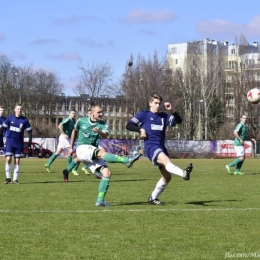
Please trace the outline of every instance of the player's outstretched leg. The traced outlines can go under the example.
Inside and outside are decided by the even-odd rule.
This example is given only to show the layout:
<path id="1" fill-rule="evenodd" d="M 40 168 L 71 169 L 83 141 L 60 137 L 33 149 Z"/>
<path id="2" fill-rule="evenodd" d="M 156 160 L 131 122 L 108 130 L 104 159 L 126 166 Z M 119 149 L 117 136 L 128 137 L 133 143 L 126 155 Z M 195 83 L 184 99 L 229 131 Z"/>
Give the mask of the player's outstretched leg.
<path id="1" fill-rule="evenodd" d="M 186 182 L 187 181 L 190 179 L 190 174 L 193 169 L 193 165 L 194 164 L 190 163 L 183 172 L 183 178 Z"/>
<path id="2" fill-rule="evenodd" d="M 82 168 L 82 171 L 86 173 L 84 174 L 90 175 L 89 171 L 88 173 L 88 168 L 85 164 Z"/>
<path id="3" fill-rule="evenodd" d="M 140 158 L 141 154 L 140 153 L 136 153 L 135 155 L 127 157 L 124 157 L 113 154 L 108 153 L 104 153 L 104 155 L 102 157 L 103 160 L 110 163 L 121 163 L 125 164 L 128 168 L 132 167 L 133 163 Z"/>
<path id="4" fill-rule="evenodd" d="M 63 171 L 63 177 L 65 182 L 69 182 L 68 176 L 69 178 L 69 173 L 67 169 L 66 169 L 64 170 Z"/>
<path id="5" fill-rule="evenodd" d="M 137 153 L 135 155 L 131 156 L 128 157 L 128 162 L 124 164 L 129 168 L 132 167 L 133 163 L 138 160 L 141 156 L 143 154 Z"/>

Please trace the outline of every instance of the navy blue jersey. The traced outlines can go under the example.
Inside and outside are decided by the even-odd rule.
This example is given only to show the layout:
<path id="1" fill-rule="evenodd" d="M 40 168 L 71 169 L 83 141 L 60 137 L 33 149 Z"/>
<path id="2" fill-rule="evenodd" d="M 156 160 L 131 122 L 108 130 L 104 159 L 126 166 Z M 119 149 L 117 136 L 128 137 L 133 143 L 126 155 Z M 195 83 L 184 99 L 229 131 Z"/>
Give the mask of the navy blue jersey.
<path id="1" fill-rule="evenodd" d="M 165 131 L 167 126 L 174 126 L 175 124 L 175 117 L 166 113 L 162 112 L 158 113 L 154 113 L 150 111 L 141 111 L 134 116 L 130 121 L 130 122 L 135 124 L 139 126 L 144 129 L 145 129 L 147 136 L 147 137 L 144 141 L 145 146 L 150 146 L 154 145 L 159 146 L 164 146 L 165 138 Z"/>
<path id="2" fill-rule="evenodd" d="M 11 146 L 18 148 L 23 147 L 24 137 L 24 130 L 26 130 L 28 132 L 32 130 L 32 128 L 27 118 L 23 116 L 19 117 L 14 116 L 16 115 L 11 115 L 3 122 L 2 127 L 8 129 L 8 133 L 7 140 Z"/>
<path id="3" fill-rule="evenodd" d="M 0 117 L 0 127 L 6 119 L 5 117 L 1 116 Z"/>

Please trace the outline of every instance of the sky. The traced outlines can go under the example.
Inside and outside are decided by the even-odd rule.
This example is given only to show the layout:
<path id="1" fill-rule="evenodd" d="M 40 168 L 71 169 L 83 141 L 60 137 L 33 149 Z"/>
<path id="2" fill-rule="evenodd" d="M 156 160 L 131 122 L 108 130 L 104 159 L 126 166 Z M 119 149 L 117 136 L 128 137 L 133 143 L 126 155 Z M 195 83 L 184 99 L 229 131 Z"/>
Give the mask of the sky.
<path id="1" fill-rule="evenodd" d="M 36 70 L 42 69 L 48 72 L 54 72 L 59 78 L 64 87 L 64 94 L 69 95 L 75 95 L 73 89 L 79 82 L 81 73 L 79 69 L 80 61 L 83 65 L 92 64 L 109 64 L 113 72 L 113 81 L 117 82 L 125 72 L 131 55 L 135 58 L 140 54 L 147 59 L 157 52 L 159 59 L 164 59 L 167 52 L 168 44 L 196 41 L 208 38 L 212 40 L 233 42 L 236 36 L 244 35 L 249 43 L 260 42 L 260 0 L 241 1 L 227 0 L 210 1 L 204 0 L 134 0 L 130 1 L 114 0 L 2 0 L 0 7 L 0 55 L 6 55 L 16 66 L 30 66 Z"/>

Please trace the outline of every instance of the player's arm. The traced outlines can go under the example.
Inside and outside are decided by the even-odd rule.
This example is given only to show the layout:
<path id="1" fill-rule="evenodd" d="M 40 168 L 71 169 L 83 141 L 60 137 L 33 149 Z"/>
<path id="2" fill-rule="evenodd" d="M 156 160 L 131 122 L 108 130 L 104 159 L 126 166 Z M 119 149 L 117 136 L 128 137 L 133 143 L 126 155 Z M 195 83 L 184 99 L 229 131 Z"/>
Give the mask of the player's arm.
<path id="1" fill-rule="evenodd" d="M 73 152 L 73 148 L 78 135 L 78 131 L 77 131 L 74 129 L 71 134 L 71 139 L 69 151 L 69 153 L 71 156 Z"/>
<path id="2" fill-rule="evenodd" d="M 131 122 L 129 122 L 126 126 L 126 128 L 127 130 L 140 133 L 141 127 Z"/>
<path id="3" fill-rule="evenodd" d="M 73 150 L 74 145 L 78 135 L 78 131 L 77 131 L 74 129 L 71 134 L 71 139 L 70 146 Z"/>
<path id="4" fill-rule="evenodd" d="M 0 127 L 0 138 L 3 138 L 3 134 L 5 129 L 1 126 Z"/>
<path id="5" fill-rule="evenodd" d="M 182 119 L 180 115 L 175 111 L 172 109 L 172 105 L 168 102 L 165 102 L 165 108 L 173 115 L 175 119 L 175 123 L 178 124 L 182 123 Z"/>
<path id="6" fill-rule="evenodd" d="M 108 135 L 108 132 L 105 130 L 102 131 L 97 128 L 93 128 L 92 131 L 98 133 L 102 139 L 106 139 Z"/>
<path id="7" fill-rule="evenodd" d="M 28 131 L 28 147 L 31 147 L 32 141 L 32 130 Z"/>
<path id="8" fill-rule="evenodd" d="M 147 137 L 147 135 L 145 129 L 131 122 L 129 122 L 126 126 L 126 128 L 127 130 L 140 133 L 140 137 L 144 139 L 148 138 Z"/>
<path id="9" fill-rule="evenodd" d="M 234 130 L 234 136 L 239 140 L 242 145 L 244 142 L 239 135 L 237 130 Z"/>
<path id="10" fill-rule="evenodd" d="M 61 133 L 62 134 L 67 138 L 69 138 L 63 130 L 63 124 L 59 124 L 58 127 L 58 128 Z"/>

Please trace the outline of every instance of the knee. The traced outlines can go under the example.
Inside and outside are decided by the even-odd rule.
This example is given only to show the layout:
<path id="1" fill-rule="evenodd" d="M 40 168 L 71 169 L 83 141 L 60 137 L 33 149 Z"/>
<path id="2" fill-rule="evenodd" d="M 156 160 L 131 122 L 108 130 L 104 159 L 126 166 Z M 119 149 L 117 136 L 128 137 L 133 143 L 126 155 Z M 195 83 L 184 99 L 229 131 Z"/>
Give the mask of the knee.
<path id="1" fill-rule="evenodd" d="M 104 168 L 101 172 L 103 177 L 107 177 L 110 178 L 112 174 L 112 173 L 108 168 Z"/>
<path id="2" fill-rule="evenodd" d="M 100 149 L 102 150 L 99 150 L 97 155 L 99 159 L 100 158 L 104 158 L 103 157 L 105 153 L 105 150 L 104 149 Z"/>
<path id="3" fill-rule="evenodd" d="M 171 181 L 172 177 L 172 175 L 170 174 L 166 176 L 164 176 L 164 178 L 166 183 L 169 183 Z"/>

